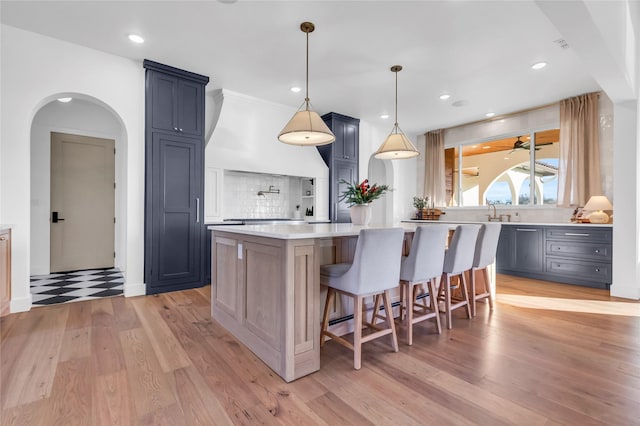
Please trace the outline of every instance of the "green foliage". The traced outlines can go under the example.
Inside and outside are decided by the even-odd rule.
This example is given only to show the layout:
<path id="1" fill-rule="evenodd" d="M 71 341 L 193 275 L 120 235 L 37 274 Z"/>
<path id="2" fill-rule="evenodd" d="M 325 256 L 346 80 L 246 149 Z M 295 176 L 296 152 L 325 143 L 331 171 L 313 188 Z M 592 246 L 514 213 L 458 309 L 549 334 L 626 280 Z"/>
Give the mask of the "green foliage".
<path id="1" fill-rule="evenodd" d="M 390 190 L 388 185 L 376 185 L 378 184 L 369 185 L 368 179 L 365 179 L 360 183 L 355 182 L 351 183 L 341 179 L 340 183 L 346 184 L 347 189 L 341 193 L 340 201 L 345 200 L 349 206 L 366 204 L 370 203 L 374 200 L 380 198 L 386 192 Z"/>

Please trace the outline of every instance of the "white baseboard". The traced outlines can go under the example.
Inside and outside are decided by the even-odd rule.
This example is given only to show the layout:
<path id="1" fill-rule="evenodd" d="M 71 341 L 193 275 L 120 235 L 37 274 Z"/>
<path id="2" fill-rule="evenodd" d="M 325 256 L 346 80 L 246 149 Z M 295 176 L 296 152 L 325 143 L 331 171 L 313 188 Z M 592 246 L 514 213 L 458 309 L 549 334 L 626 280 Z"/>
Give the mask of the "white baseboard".
<path id="1" fill-rule="evenodd" d="M 144 295 L 146 294 L 146 285 L 143 283 L 125 283 L 124 288 L 124 296 L 127 297 L 132 297 Z"/>
<path id="2" fill-rule="evenodd" d="M 10 305 L 10 313 L 25 312 L 30 310 L 32 305 L 32 295 L 28 293 L 28 296 L 21 298 L 12 298 Z"/>

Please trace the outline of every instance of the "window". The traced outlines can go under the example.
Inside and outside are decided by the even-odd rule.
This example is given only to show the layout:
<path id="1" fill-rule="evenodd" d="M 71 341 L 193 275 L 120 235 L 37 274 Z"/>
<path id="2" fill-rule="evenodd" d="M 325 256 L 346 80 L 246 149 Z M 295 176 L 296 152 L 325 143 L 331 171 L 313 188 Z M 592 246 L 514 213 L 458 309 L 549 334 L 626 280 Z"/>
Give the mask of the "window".
<path id="1" fill-rule="evenodd" d="M 559 129 L 553 129 L 481 143 L 463 145 L 445 150 L 445 167 L 447 175 L 447 194 L 450 206 L 482 206 L 488 203 L 507 205 L 555 205 L 557 198 L 557 183 L 559 148 Z"/>

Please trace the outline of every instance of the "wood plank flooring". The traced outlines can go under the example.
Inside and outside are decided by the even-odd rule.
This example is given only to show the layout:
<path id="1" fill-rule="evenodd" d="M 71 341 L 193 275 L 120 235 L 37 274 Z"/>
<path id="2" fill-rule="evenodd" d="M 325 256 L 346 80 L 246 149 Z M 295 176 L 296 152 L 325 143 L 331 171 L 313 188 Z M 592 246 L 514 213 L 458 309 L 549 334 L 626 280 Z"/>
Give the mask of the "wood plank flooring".
<path id="1" fill-rule="evenodd" d="M 385 339 L 363 345 L 363 369 L 354 371 L 351 352 L 332 341 L 323 346 L 321 371 L 287 384 L 210 318 L 210 288 L 131 298 L 119 297 L 37 308 L 0 319 L 0 401 L 2 425 L 165 425 L 343 424 L 434 425 L 575 424 L 640 425 L 640 303 L 608 297 L 608 291 L 550 283 L 499 275 L 495 310 L 490 314 L 487 304 L 479 303 L 477 318 L 467 321 L 463 311 L 454 313 L 454 328 L 438 336 L 429 320 L 415 327 L 413 347 L 404 344 L 404 329 L 400 328 L 400 353 L 392 353 Z"/>

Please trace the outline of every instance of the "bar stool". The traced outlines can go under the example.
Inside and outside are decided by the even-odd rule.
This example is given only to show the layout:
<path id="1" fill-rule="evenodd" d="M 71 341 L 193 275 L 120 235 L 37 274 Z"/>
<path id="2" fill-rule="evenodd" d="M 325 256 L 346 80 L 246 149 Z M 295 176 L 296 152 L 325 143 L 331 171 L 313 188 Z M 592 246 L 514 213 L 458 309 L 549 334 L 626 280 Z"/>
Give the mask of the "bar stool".
<path id="1" fill-rule="evenodd" d="M 468 224 L 457 226 L 445 255 L 442 276 L 439 291 L 439 299 L 444 299 L 447 328 L 452 329 L 452 310 L 462 307 L 466 309 L 468 318 L 472 318 L 465 275 L 465 272 L 471 269 L 473 264 L 477 237 L 481 226 L 482 225 Z M 452 304 L 451 299 L 451 277 L 460 276 L 461 294 L 462 300 Z"/>
<path id="2" fill-rule="evenodd" d="M 472 316 L 476 317 L 476 301 L 487 298 L 491 310 L 493 310 L 493 306 L 492 287 L 495 285 L 491 283 L 487 267 L 491 264 L 495 262 L 498 242 L 501 229 L 501 224 L 493 223 L 488 223 L 482 225 L 479 231 L 475 249 L 475 255 L 471 271 L 470 288 Z M 483 283 L 484 287 L 482 292 L 477 293 L 476 282 L 476 271 L 483 271 Z"/>
<path id="3" fill-rule="evenodd" d="M 436 280 L 443 272 L 443 265 L 445 254 L 445 246 L 449 225 L 429 225 L 416 228 L 409 255 L 402 258 L 400 274 L 400 292 L 403 305 L 403 314 L 406 327 L 407 344 L 412 346 L 413 338 L 413 325 L 434 317 L 438 334 L 442 332 L 437 301 Z M 429 305 L 415 305 L 416 299 L 420 294 L 425 295 L 423 284 L 428 286 Z M 417 292 L 422 289 L 421 294 Z"/>
<path id="4" fill-rule="evenodd" d="M 328 290 L 324 310 L 320 340 L 320 345 L 324 346 L 325 336 L 329 336 L 338 343 L 354 351 L 354 366 L 356 370 L 361 368 L 361 347 L 363 343 L 390 334 L 391 338 L 391 345 L 394 351 L 398 351 L 397 337 L 390 300 L 389 290 L 398 286 L 400 270 L 400 264 L 404 235 L 404 230 L 400 228 L 389 228 L 385 229 L 364 229 L 360 231 L 355 251 L 353 263 L 345 263 L 326 265 L 322 265 L 320 269 L 320 283 L 327 286 Z M 329 310 L 336 292 L 352 297 L 354 301 L 354 324 L 353 343 L 328 331 Z M 363 322 L 363 298 L 375 294 L 383 294 L 386 328 L 382 328 L 376 324 Z M 363 337 L 362 332 L 363 325 L 375 330 Z"/>

